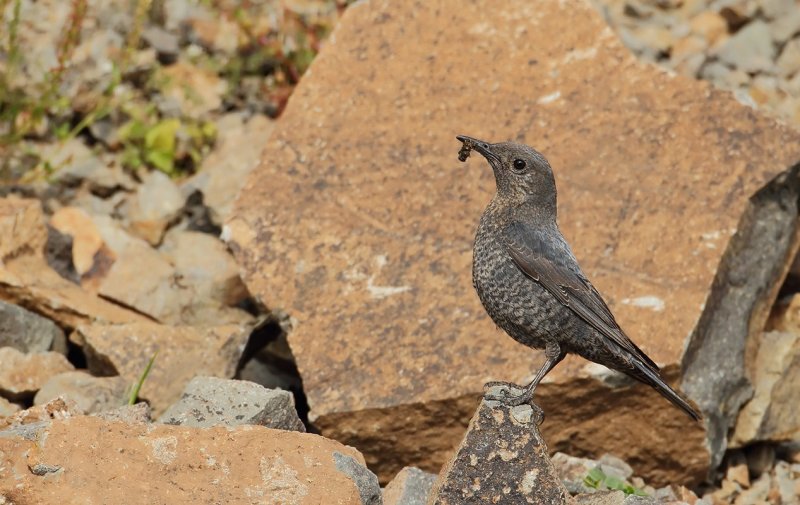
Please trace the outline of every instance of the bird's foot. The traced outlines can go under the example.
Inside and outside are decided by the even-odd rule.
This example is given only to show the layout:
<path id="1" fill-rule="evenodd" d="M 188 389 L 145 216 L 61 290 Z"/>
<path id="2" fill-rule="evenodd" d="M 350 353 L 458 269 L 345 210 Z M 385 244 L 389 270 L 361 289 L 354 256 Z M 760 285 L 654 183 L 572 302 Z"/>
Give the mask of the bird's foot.
<path id="1" fill-rule="evenodd" d="M 534 396 L 534 389 L 524 388 L 516 384 L 507 382 L 493 381 L 485 384 L 484 389 L 484 400 L 491 401 L 496 401 L 508 407 L 516 407 L 522 405 L 530 405 L 533 410 L 533 416 L 536 420 L 536 424 L 540 425 L 545 419 L 544 411 L 532 401 Z"/>
<path id="2" fill-rule="evenodd" d="M 534 394 L 534 390 L 521 387 L 514 383 L 498 381 L 494 381 L 484 384 L 484 400 L 497 401 L 502 403 L 507 406 L 516 406 L 528 403 L 532 405 L 532 401 Z"/>

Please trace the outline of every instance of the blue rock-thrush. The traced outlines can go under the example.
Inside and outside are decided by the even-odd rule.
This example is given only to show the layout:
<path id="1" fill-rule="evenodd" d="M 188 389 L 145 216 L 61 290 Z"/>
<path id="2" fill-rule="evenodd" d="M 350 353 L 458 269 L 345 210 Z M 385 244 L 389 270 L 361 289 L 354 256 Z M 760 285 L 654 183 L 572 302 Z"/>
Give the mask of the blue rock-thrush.
<path id="1" fill-rule="evenodd" d="M 486 395 L 491 399 L 514 405 L 532 402 L 535 389 L 544 376 L 569 353 L 574 353 L 649 385 L 695 420 L 701 415 L 664 381 L 657 366 L 622 330 L 599 293 L 587 279 L 557 225 L 557 201 L 555 180 L 551 167 L 543 155 L 528 146 L 510 142 L 493 144 L 465 136 L 457 136 L 462 143 L 458 159 L 465 161 L 473 149 L 485 157 L 494 171 L 497 191 L 481 217 L 476 235 L 473 253 L 473 283 L 481 301 L 492 320 L 515 340 L 530 347 L 545 350 L 546 361 L 520 395 L 511 394 L 512 388 L 501 388 L 502 395 Z"/>

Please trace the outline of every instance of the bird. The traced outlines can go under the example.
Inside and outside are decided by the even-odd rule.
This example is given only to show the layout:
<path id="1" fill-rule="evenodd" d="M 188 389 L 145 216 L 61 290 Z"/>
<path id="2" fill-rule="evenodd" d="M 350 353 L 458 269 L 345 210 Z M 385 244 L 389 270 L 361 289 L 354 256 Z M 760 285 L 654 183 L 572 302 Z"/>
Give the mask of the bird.
<path id="1" fill-rule="evenodd" d="M 544 350 L 545 361 L 532 380 L 518 395 L 512 390 L 519 388 L 512 383 L 494 382 L 486 386 L 502 385 L 506 388 L 491 388 L 483 398 L 498 401 L 510 406 L 533 404 L 534 391 L 543 378 L 568 354 L 574 354 L 622 373 L 650 386 L 696 421 L 702 418 L 701 414 L 665 382 L 657 365 L 623 331 L 606 303 L 584 273 L 557 224 L 557 192 L 553 171 L 545 156 L 529 146 L 513 142 L 491 143 L 459 134 L 456 138 L 463 143 L 458 158 L 464 163 L 473 149 L 485 158 L 495 174 L 496 192 L 481 216 L 475 236 L 472 269 L 473 285 L 484 308 L 495 324 L 515 340 L 529 347 Z"/>

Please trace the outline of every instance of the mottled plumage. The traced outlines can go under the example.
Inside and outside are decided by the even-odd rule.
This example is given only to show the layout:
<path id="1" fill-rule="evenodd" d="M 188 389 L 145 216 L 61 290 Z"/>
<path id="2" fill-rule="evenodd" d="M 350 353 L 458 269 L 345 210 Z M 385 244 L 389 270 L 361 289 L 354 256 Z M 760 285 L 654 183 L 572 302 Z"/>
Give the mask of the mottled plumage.
<path id="1" fill-rule="evenodd" d="M 542 155 L 530 147 L 513 143 L 492 144 L 460 135 L 463 146 L 459 157 L 465 160 L 470 149 L 476 150 L 486 158 L 495 173 L 497 192 L 482 215 L 476 235 L 473 255 L 473 283 L 484 307 L 495 323 L 517 341 L 531 347 L 545 350 L 546 362 L 521 396 L 497 398 L 515 406 L 530 401 L 539 382 L 569 352 L 626 374 L 650 386 L 696 420 L 701 415 L 663 381 L 656 364 L 627 337 L 599 293 L 587 279 L 557 225 L 556 187 L 551 167 Z"/>

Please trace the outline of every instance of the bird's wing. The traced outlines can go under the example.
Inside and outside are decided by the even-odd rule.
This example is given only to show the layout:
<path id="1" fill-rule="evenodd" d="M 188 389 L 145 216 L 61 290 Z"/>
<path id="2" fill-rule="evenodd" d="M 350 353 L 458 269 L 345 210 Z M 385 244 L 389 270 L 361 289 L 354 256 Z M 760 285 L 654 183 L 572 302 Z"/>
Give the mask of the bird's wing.
<path id="1" fill-rule="evenodd" d="M 640 360 L 655 372 L 659 370 L 656 364 L 627 337 L 617 323 L 613 315 L 599 293 L 583 274 L 574 257 L 565 242 L 557 243 L 547 239 L 544 232 L 519 222 L 512 222 L 504 231 L 503 236 L 508 253 L 524 274 L 540 284 L 563 304 L 573 310 L 576 314 L 597 331 Z"/>

